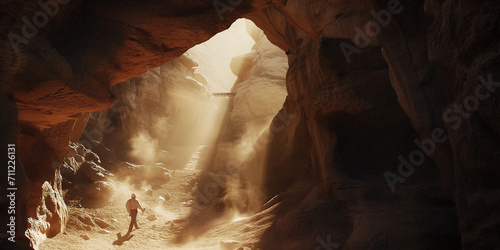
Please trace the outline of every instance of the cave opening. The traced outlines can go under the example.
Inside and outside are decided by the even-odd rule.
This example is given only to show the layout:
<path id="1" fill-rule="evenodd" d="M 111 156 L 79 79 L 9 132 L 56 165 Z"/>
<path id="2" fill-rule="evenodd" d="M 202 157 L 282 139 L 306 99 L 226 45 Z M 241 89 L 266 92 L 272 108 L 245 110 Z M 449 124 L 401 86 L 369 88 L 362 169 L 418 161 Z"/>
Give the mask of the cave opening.
<path id="1" fill-rule="evenodd" d="M 78 142 L 70 142 L 69 153 L 61 166 L 62 186 L 69 212 L 67 228 L 69 232 L 88 227 L 87 221 L 116 221 L 125 230 L 127 221 L 123 204 L 132 193 L 136 193 L 143 206 L 148 207 L 146 215 L 139 219 L 145 227 L 153 226 L 176 232 L 172 236 L 161 235 L 179 246 L 193 246 L 196 238 L 227 223 L 244 223 L 246 218 L 259 211 L 263 202 L 260 187 L 267 154 L 271 122 L 282 107 L 287 94 L 285 80 L 288 60 L 284 52 L 269 41 L 262 31 L 248 19 L 237 19 L 230 28 L 217 34 L 209 40 L 190 49 L 181 56 L 128 81 L 113 86 L 111 90 L 116 99 L 111 109 L 86 114 L 87 123 Z M 48 248 L 58 240 L 44 242 L 41 248 Z M 159 221 L 167 223 L 168 227 L 158 225 Z M 217 235 L 213 244 L 219 244 Z M 104 235 L 110 230 L 103 228 Z"/>

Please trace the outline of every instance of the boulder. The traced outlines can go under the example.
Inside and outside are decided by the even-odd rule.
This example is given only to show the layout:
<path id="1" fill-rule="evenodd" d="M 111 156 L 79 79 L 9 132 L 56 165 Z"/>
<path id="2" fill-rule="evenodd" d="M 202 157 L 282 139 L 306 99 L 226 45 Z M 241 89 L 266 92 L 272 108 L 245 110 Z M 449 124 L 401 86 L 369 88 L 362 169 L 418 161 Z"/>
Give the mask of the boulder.
<path id="1" fill-rule="evenodd" d="M 110 182 L 100 181 L 96 181 L 87 189 L 86 193 L 86 197 L 91 198 L 89 199 L 104 200 L 109 200 L 116 190 L 116 188 L 114 184 Z"/>

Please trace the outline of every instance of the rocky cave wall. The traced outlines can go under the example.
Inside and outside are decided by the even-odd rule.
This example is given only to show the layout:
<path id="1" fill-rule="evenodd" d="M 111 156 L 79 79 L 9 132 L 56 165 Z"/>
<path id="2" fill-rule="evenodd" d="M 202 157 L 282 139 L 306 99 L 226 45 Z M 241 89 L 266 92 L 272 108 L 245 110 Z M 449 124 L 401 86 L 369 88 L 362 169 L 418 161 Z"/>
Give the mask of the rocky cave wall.
<path id="1" fill-rule="evenodd" d="M 493 38 L 499 32 L 492 27 L 498 24 L 497 10 L 487 3 L 471 3 L 467 1 L 381 1 L 377 3 L 366 1 L 339 3 L 338 8 L 328 8 L 330 2 L 287 1 L 276 8 L 257 13 L 252 19 L 265 30 L 270 40 L 288 52 L 290 65 L 287 81 L 290 104 L 301 108 L 312 140 L 314 167 L 322 178 L 327 193 L 334 196 L 332 204 L 315 207 L 319 210 L 306 216 L 300 213 L 311 210 L 311 196 L 324 197 L 309 191 L 300 208 L 295 211 L 284 211 L 283 222 L 276 222 L 265 246 L 276 246 L 281 242 L 290 242 L 290 248 L 302 244 L 304 240 L 294 241 L 297 228 L 307 228 L 307 219 L 319 214 L 328 217 L 321 209 L 330 205 L 346 218 L 334 218 L 332 224 L 348 224 L 347 228 L 325 230 L 322 235 L 337 235 L 335 240 L 348 248 L 406 247 L 410 245 L 428 248 L 459 247 L 452 242 L 461 242 L 462 248 L 491 247 L 499 246 L 493 234 L 498 228 L 497 214 L 492 209 L 498 202 L 498 185 L 489 180 L 498 176 L 496 158 L 498 133 L 494 132 L 498 126 L 495 109 L 499 105 L 495 90 L 498 68 L 497 39 Z M 395 213 L 375 223 L 360 219 L 355 213 L 344 211 L 355 208 L 360 200 L 371 200 L 362 194 L 385 184 L 394 191 L 384 195 L 402 212 L 406 198 L 398 197 L 402 193 L 427 194 L 420 198 L 438 201 L 445 206 L 424 207 L 425 201 L 420 202 L 412 198 L 410 203 L 423 205 L 419 210 L 429 218 L 447 218 L 424 226 L 432 232 L 425 236 L 421 230 L 402 233 L 396 229 L 402 222 Z M 409 228 L 419 228 L 418 215 L 407 210 L 407 219 L 415 216 Z M 385 224 L 394 227 L 391 234 L 378 227 Z M 435 239 L 421 240 L 434 234 L 442 236 L 443 241 Z M 391 92 L 383 88 L 392 88 L 397 96 L 390 96 Z M 359 233 L 370 227 L 376 232 Z M 435 190 L 431 196 L 426 192 L 427 187 Z M 289 189 L 290 195 L 298 195 L 296 190 Z M 487 206 L 480 208 L 481 201 Z M 365 212 L 371 209 L 363 206 Z M 351 229 L 353 234 L 345 235 Z"/>
<path id="2" fill-rule="evenodd" d="M 114 105 L 109 110 L 93 113 L 80 140 L 87 148 L 91 148 L 93 140 L 99 141 L 115 151 L 117 159 L 140 164 L 162 162 L 170 160 L 168 154 L 162 156 L 153 152 L 150 157 L 137 157 L 132 153 L 134 145 L 130 140 L 152 141 L 146 145 L 140 145 L 155 151 L 160 151 L 159 148 L 165 148 L 170 144 L 176 144 L 183 145 L 191 143 L 196 135 L 191 131 L 204 129 L 199 121 L 206 109 L 216 107 L 208 107 L 213 96 L 207 87 L 207 82 L 203 75 L 196 72 L 197 63 L 185 54 L 161 66 L 119 85 L 112 87 L 112 91 L 117 98 Z"/>
<path id="3" fill-rule="evenodd" d="M 38 212 L 46 193 L 60 192 L 58 167 L 67 150 L 68 141 L 79 137 L 88 118 L 87 113 L 111 107 L 114 99 L 110 87 L 181 55 L 186 50 L 228 27 L 236 17 L 247 16 L 263 29 L 269 40 L 287 52 L 289 64 L 286 83 L 288 96 L 281 114 L 292 113 L 297 117 L 275 136 L 271 144 L 267 178 L 264 182 L 270 196 L 283 192 L 278 219 L 262 240 L 263 247 L 273 247 L 284 241 L 291 247 L 315 247 L 317 235 L 331 236 L 346 248 L 368 248 L 410 246 L 418 248 L 448 246 L 457 241 L 463 248 L 498 247 L 499 170 L 498 163 L 500 121 L 498 117 L 498 67 L 499 7 L 494 1 L 438 0 L 414 1 L 298 1 L 240 1 L 217 13 L 211 1 L 172 1 L 160 4 L 152 1 L 130 1 L 126 3 L 115 1 L 60 1 L 50 7 L 55 14 L 42 23 L 23 29 L 27 20 L 43 9 L 34 2 L 2 1 L 1 32 L 4 36 L 1 42 L 2 102 L 6 112 L 2 114 L 2 148 L 16 140 L 18 145 L 17 174 L 18 195 L 17 214 L 40 219 L 45 214 Z M 18 244 L 25 242 L 26 217 L 17 216 Z M 434 147 L 423 162 L 418 158 L 410 158 L 426 153 L 415 144 L 416 139 Z M 296 181 L 301 175 L 290 174 L 289 169 L 311 173 L 311 177 L 322 182 Z M 6 195 L 2 195 L 2 209 L 7 207 Z M 280 126 L 279 114 L 272 124 Z M 278 181 L 283 172 L 287 181 Z M 6 218 L 2 217 L 2 225 L 6 225 Z"/>

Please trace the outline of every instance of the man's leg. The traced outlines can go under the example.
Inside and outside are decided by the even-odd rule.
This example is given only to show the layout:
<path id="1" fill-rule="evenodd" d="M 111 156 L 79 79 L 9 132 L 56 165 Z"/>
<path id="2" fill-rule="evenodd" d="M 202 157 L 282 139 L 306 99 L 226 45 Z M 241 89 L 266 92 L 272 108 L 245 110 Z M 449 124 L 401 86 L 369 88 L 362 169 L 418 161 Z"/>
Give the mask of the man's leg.
<path id="1" fill-rule="evenodd" d="M 133 228 L 134 225 L 137 225 L 136 220 L 137 212 L 138 211 L 133 209 L 130 214 L 131 218 L 131 222 L 130 223 L 128 232 L 131 232 Z"/>
<path id="2" fill-rule="evenodd" d="M 132 214 L 131 216 L 131 220 L 128 231 L 129 234 L 132 230 L 133 226 L 133 222 L 134 220 Z"/>
<path id="3" fill-rule="evenodd" d="M 136 229 L 139 229 L 139 227 L 137 223 L 137 219 L 136 219 L 138 212 L 138 210 L 136 210 L 134 218 L 135 226 Z"/>

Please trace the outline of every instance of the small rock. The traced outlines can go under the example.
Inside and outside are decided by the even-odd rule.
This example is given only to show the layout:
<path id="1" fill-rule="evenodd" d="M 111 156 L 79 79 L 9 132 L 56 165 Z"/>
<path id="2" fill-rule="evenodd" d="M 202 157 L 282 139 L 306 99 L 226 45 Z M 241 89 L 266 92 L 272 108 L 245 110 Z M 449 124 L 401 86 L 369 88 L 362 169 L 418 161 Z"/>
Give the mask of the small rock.
<path id="1" fill-rule="evenodd" d="M 90 240 L 90 238 L 87 234 L 83 234 L 79 236 L 86 240 Z"/>
<path id="2" fill-rule="evenodd" d="M 240 242 L 235 241 L 231 240 L 224 240 L 226 241 L 221 241 L 219 244 L 221 250 L 232 250 L 238 247 L 239 244 L 240 246 Z"/>
<path id="3" fill-rule="evenodd" d="M 112 233 L 108 230 L 102 229 L 98 231 L 98 233 L 103 234 L 110 234 Z"/>
<path id="4" fill-rule="evenodd" d="M 114 223 L 117 223 L 119 221 L 117 219 L 113 218 L 111 218 L 110 221 Z"/>
<path id="5" fill-rule="evenodd" d="M 168 192 L 167 195 L 166 193 L 164 197 L 166 201 L 170 200 L 171 198 L 171 196 Z"/>
<path id="6" fill-rule="evenodd" d="M 153 194 L 153 190 L 152 189 L 148 189 L 146 193 L 146 194 L 151 196 Z"/>
<path id="7" fill-rule="evenodd" d="M 95 225 L 91 218 L 89 216 L 85 216 L 79 215 L 77 218 L 83 223 L 90 226 L 94 227 Z"/>
<path id="8" fill-rule="evenodd" d="M 78 144 L 76 148 L 77 153 L 82 156 L 85 156 L 86 151 L 85 150 L 84 146 L 80 144 Z"/>
<path id="9" fill-rule="evenodd" d="M 148 220 L 153 221 L 159 218 L 155 215 L 149 215 L 147 218 Z"/>
<path id="10" fill-rule="evenodd" d="M 101 219 L 97 218 L 94 220 L 95 224 L 96 224 L 100 227 L 104 229 L 110 227 L 111 225 L 105 221 Z"/>
<path id="11" fill-rule="evenodd" d="M 192 207 L 193 203 L 193 202 L 194 201 L 190 200 L 186 202 L 182 202 L 182 206 L 183 205 L 187 207 Z"/>
<path id="12" fill-rule="evenodd" d="M 157 226 L 156 224 L 153 224 L 152 227 L 153 230 L 155 230 Z"/>
<path id="13" fill-rule="evenodd" d="M 83 225 L 83 228 L 88 231 L 91 231 L 93 229 L 88 225 Z"/>

